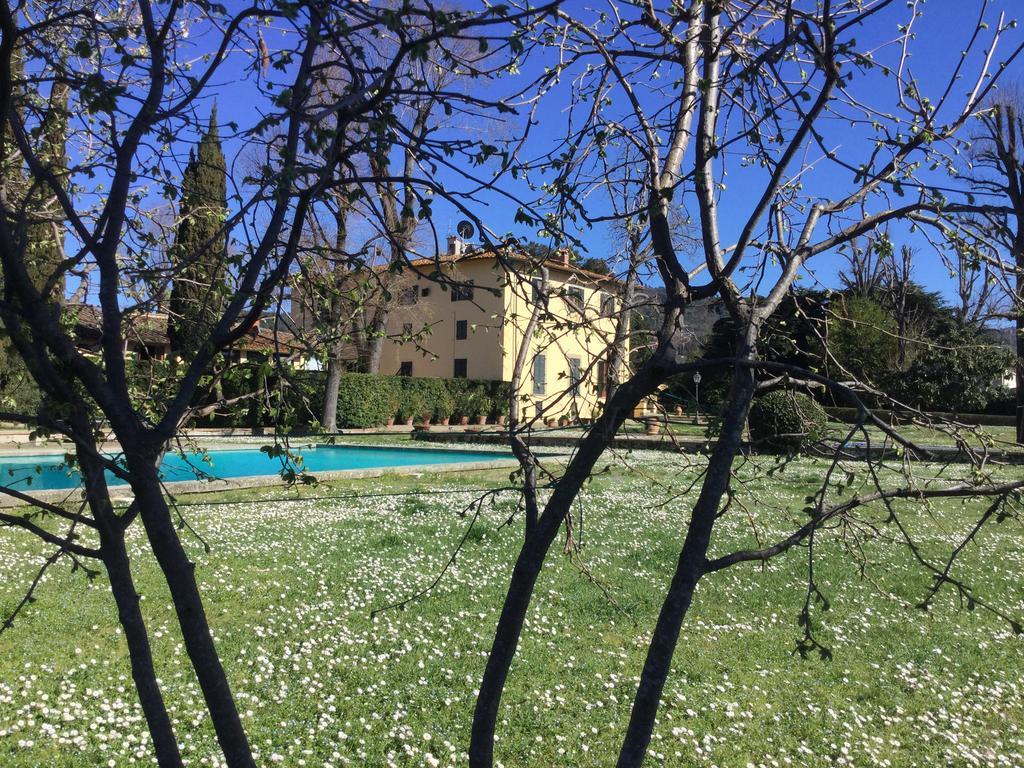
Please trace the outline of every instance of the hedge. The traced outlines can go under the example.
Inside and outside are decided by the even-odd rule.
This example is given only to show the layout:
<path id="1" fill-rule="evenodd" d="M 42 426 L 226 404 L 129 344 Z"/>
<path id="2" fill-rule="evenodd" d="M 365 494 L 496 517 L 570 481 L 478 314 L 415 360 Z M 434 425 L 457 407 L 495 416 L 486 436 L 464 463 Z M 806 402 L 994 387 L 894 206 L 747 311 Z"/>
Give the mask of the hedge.
<path id="1" fill-rule="evenodd" d="M 353 373 L 343 375 L 339 384 L 337 407 L 337 419 L 339 427 L 352 428 L 367 428 L 382 425 L 397 412 L 400 399 L 399 395 L 400 385 L 393 376 L 380 376 Z"/>
<path id="2" fill-rule="evenodd" d="M 944 412 L 925 412 L 928 416 L 941 420 L 951 420 L 966 424 L 981 426 L 1014 426 L 1016 422 L 1012 415 L 983 414 L 956 414 Z M 857 409 L 849 407 L 828 407 L 824 409 L 832 419 L 845 423 L 855 423 L 858 415 Z M 908 420 L 915 415 L 910 412 L 901 412 L 882 409 L 871 409 L 872 414 L 885 421 L 898 423 L 901 419 Z"/>
<path id="3" fill-rule="evenodd" d="M 398 424 L 427 418 L 437 420 L 461 416 L 494 418 L 507 415 L 509 408 L 509 386 L 508 382 L 460 379 L 419 378 L 346 372 L 339 383 L 336 425 L 341 429 L 382 427 L 393 417 Z M 225 400 L 241 399 L 196 422 L 193 426 L 235 428 L 254 428 L 273 425 L 280 432 L 315 430 L 322 411 L 326 386 L 326 371 L 288 371 L 285 377 L 272 363 L 244 363 L 235 366 L 220 382 L 220 392 Z M 148 361 L 131 367 L 129 376 L 139 386 L 152 378 L 170 383 L 171 370 L 165 361 Z M 260 393 L 253 397 L 244 397 L 255 392 Z"/>
<path id="4" fill-rule="evenodd" d="M 505 382 L 463 379 L 420 378 L 354 373 L 342 374 L 337 412 L 338 428 L 365 428 L 385 425 L 393 417 L 398 423 L 427 418 L 440 420 L 465 416 L 470 418 L 485 417 L 495 418 L 508 413 L 509 384 Z M 322 405 L 323 385 L 318 388 L 320 394 L 319 405 Z M 318 372 L 316 377 L 322 380 L 323 374 Z"/>

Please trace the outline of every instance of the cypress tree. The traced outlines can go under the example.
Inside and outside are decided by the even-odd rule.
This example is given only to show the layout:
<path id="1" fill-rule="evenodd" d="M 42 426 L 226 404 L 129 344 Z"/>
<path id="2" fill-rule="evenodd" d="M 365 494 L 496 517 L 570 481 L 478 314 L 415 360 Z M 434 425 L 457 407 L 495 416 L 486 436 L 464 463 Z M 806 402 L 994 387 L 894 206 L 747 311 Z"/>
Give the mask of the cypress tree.
<path id="1" fill-rule="evenodd" d="M 5 120 L 0 136 L 0 182 L 10 208 L 17 210 L 20 201 L 24 201 L 24 210 L 30 219 L 24 230 L 23 259 L 30 278 L 38 290 L 43 290 L 63 258 L 64 225 L 59 205 L 47 180 L 33 180 Z M 39 142 L 34 149 L 35 157 L 42 166 L 54 175 L 61 184 L 66 184 L 69 175 L 66 149 L 68 126 L 68 105 L 70 89 L 65 83 L 54 82 L 40 119 Z M 38 402 L 39 394 L 24 364 L 5 334 L 0 339 L 0 399 L 5 407 L 31 412 Z M 66 281 L 63 277 L 55 281 L 46 297 L 55 312 L 59 312 L 64 299 Z M 15 113 L 24 122 L 29 97 L 21 85 L 16 85 L 13 93 Z M 11 61 L 11 78 L 16 84 L 25 80 L 24 61 L 20 51 L 15 51 Z M 11 221 L 12 229 L 19 232 L 18 221 Z M 4 281 L 0 272 L 0 287 Z"/>
<path id="2" fill-rule="evenodd" d="M 60 205 L 47 184 L 42 181 L 32 192 L 29 209 L 46 220 L 34 222 L 27 230 L 27 244 L 25 258 L 26 267 L 37 289 L 42 290 L 58 268 L 64 256 L 63 244 L 64 228 Z M 51 89 L 48 107 L 40 127 L 40 144 L 37 156 L 41 164 L 63 184 L 67 183 L 68 169 L 66 149 L 68 123 L 68 113 L 69 85 L 57 82 Z M 58 304 L 63 304 L 65 281 L 63 275 L 54 283 L 48 299 Z"/>
<path id="3" fill-rule="evenodd" d="M 172 354 L 189 360 L 207 340 L 215 318 L 219 315 L 226 291 L 225 275 L 227 250 L 227 235 L 224 225 L 227 214 L 226 187 L 226 166 L 219 135 L 215 105 L 208 129 L 201 138 L 195 152 L 191 152 L 182 180 L 182 194 L 175 240 L 171 255 L 174 272 L 170 301 L 169 334 Z"/>

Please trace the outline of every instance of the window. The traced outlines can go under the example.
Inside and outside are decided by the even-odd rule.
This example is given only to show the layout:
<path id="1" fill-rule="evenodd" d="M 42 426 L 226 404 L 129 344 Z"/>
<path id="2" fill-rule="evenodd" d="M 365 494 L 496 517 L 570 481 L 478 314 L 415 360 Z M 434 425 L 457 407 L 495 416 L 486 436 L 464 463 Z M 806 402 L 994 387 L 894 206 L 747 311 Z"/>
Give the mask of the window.
<path id="1" fill-rule="evenodd" d="M 536 396 L 545 394 L 546 374 L 546 360 L 544 355 L 539 354 L 534 358 L 533 367 L 533 392 Z"/>
<path id="2" fill-rule="evenodd" d="M 456 358 L 454 361 L 454 369 L 453 374 L 454 378 L 467 378 L 467 359 L 461 358 Z"/>
<path id="3" fill-rule="evenodd" d="M 414 286 L 400 290 L 398 300 L 399 304 L 407 306 L 416 304 L 418 299 L 419 289 L 415 286 Z"/>
<path id="4" fill-rule="evenodd" d="M 402 328 L 402 332 L 403 336 L 407 337 L 412 336 L 413 332 L 413 323 L 404 323 Z"/>
<path id="5" fill-rule="evenodd" d="M 431 291 L 430 287 L 423 287 L 421 291 L 421 296 L 426 297 L 430 295 L 430 291 Z"/>
<path id="6" fill-rule="evenodd" d="M 413 373 L 413 365 L 412 361 L 404 361 L 400 362 L 400 366 L 398 374 L 400 376 L 411 377 Z"/>
<path id="7" fill-rule="evenodd" d="M 582 360 L 579 358 L 568 358 L 570 386 L 570 391 L 573 395 L 578 394 L 579 387 L 582 377 Z"/>
<path id="8" fill-rule="evenodd" d="M 569 305 L 577 310 L 582 311 L 585 305 L 584 298 L 584 292 L 582 288 L 577 286 L 572 286 L 567 288 L 566 293 L 566 300 Z"/>
<path id="9" fill-rule="evenodd" d="M 452 286 L 451 299 L 453 302 L 458 301 L 473 301 L 473 281 L 467 281 L 469 282 L 457 284 Z"/>
<path id="10" fill-rule="evenodd" d="M 598 360 L 596 369 L 597 381 L 597 391 L 598 397 L 603 398 L 607 397 L 607 380 L 608 368 L 606 360 Z"/>
<path id="11" fill-rule="evenodd" d="M 456 322 L 455 340 L 465 340 L 468 336 L 468 321 L 464 320 L 460 320 Z"/>

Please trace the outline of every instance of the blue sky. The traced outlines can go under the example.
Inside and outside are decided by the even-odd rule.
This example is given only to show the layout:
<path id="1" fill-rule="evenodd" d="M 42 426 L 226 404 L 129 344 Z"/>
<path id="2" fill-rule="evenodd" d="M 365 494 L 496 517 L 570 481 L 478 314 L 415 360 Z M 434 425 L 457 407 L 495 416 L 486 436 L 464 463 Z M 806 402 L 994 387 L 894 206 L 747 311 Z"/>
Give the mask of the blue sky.
<path id="1" fill-rule="evenodd" d="M 943 86 L 974 26 L 978 4 L 954 0 L 935 0 L 921 4 L 925 14 L 916 22 L 917 36 L 912 48 L 911 69 L 921 80 L 926 92 Z M 236 118 L 243 128 L 258 120 L 253 95 L 252 53 L 236 52 L 210 88 L 210 96 L 197 107 L 200 114 L 206 114 L 216 97 L 222 125 Z M 527 155 L 539 155 L 549 150 L 564 131 L 565 111 L 570 105 L 566 88 L 550 93 L 538 113 L 539 121 L 524 149 Z M 723 240 L 730 242 L 744 220 L 757 188 L 758 174 L 749 172 L 731 178 L 722 199 Z M 472 204 L 476 214 L 498 233 L 510 232 L 531 240 L 536 234 L 514 223 L 516 205 L 501 195 L 488 193 Z M 922 249 L 915 278 L 929 287 L 949 293 L 950 281 L 921 239 L 894 229 L 894 240 L 914 244 Z M 896 24 L 907 21 L 907 4 L 898 2 L 891 11 L 876 16 L 865 30 L 855 33 L 859 41 L 881 42 L 896 37 Z M 850 173 L 822 162 L 807 176 L 808 188 L 829 197 L 851 188 Z M 488 95 L 515 91 L 550 64 L 550 52 L 535 51 L 519 73 L 486 85 Z M 572 230 L 590 256 L 606 257 L 614 248 L 609 227 L 599 224 L 592 228 L 577 228 Z M 857 158 L 869 147 L 864 132 L 833 122 L 827 125 L 828 140 Z M 858 81 L 859 95 L 880 105 L 895 102 L 896 95 L 891 86 L 869 76 Z M 433 224 L 441 236 L 453 231 L 461 216 L 450 204 L 436 203 Z M 839 258 L 826 256 L 818 260 L 813 269 L 824 284 L 834 284 Z M 990 0 L 987 18 L 993 26 L 1001 10 L 1010 16 L 1021 9 L 1019 0 Z M 596 4 L 571 0 L 562 7 L 581 18 L 592 18 Z M 513 196 L 533 197 L 524 183 L 506 177 L 500 186 Z M 1003 55 L 1021 42 L 1021 29 L 1006 33 L 999 47 Z M 183 162 L 196 136 L 180 136 L 173 149 Z M 238 160 L 239 143 L 228 138 L 224 144 L 230 170 Z M 444 172 L 439 179 L 452 190 L 466 185 L 455 173 Z M 1019 60 L 1007 73 L 1009 81 L 1024 76 L 1024 67 Z M 454 131 L 495 130 L 479 124 L 452 125 Z M 594 213 L 607 210 L 599 197 L 592 199 Z M 879 60 L 893 56 L 892 49 L 879 53 Z M 275 43 L 268 32 L 268 40 L 273 48 Z"/>

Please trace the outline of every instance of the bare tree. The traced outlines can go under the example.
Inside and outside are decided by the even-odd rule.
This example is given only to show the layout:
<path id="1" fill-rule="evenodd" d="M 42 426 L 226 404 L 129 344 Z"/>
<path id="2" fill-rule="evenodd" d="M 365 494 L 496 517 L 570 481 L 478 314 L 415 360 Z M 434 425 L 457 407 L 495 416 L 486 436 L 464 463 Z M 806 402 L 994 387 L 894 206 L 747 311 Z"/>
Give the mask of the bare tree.
<path id="1" fill-rule="evenodd" d="M 906 65 L 920 7 L 913 2 L 899 39 L 878 51 L 858 41 L 865 26 L 907 11 L 897 2 L 841 0 L 824 4 L 742 0 L 688 0 L 664 12 L 642 0 L 610 3 L 592 19 L 561 12 L 542 32 L 558 56 L 545 84 L 568 83 L 573 95 L 568 130 L 543 168 L 556 174 L 553 218 L 596 223 L 615 217 L 594 204 L 594 190 L 608 186 L 607 165 L 600 159 L 620 142 L 635 148 L 640 170 L 635 214 L 646 226 L 655 265 L 667 292 L 653 355 L 618 387 L 561 472 L 536 470 L 536 457 L 517 450 L 525 469 L 525 532 L 492 643 L 475 710 L 470 749 L 471 766 L 492 766 L 500 700 L 541 568 L 583 486 L 634 407 L 673 374 L 729 370 L 731 383 L 707 466 L 697 481 L 701 491 L 687 521 L 685 539 L 652 636 L 618 761 L 619 766 L 639 766 L 644 758 L 673 653 L 696 587 L 703 577 L 741 562 L 762 562 L 812 540 L 818 528 L 867 504 L 915 495 L 914 485 L 841 498 L 832 465 L 808 509 L 808 521 L 777 542 L 745 552 L 711 553 L 715 523 L 731 510 L 733 465 L 740 451 L 748 409 L 756 393 L 781 386 L 826 389 L 858 410 L 859 420 L 837 450 L 869 424 L 909 451 L 926 453 L 872 414 L 860 399 L 865 385 L 832 379 L 803 367 L 765 361 L 759 353 L 760 332 L 815 257 L 835 251 L 901 220 L 936 228 L 955 214 L 992 210 L 957 191 L 953 200 L 923 168 L 951 168 L 960 130 L 980 109 L 1000 70 L 1020 54 L 1019 44 L 996 66 L 993 51 L 1011 25 L 1000 16 L 989 31 L 985 1 L 961 56 L 952 63 L 948 87 L 929 99 Z M 684 312 L 697 300 L 718 296 L 741 332 L 732 356 L 679 363 Z M 691 279 L 671 238 L 670 207 L 681 202 L 695 213 L 707 275 L 701 283 Z M 1023 485 L 966 481 L 965 485 L 934 490 L 936 494 L 995 497 L 997 507 Z M 841 124 L 870 139 L 840 143 L 829 129 Z M 550 493 L 542 504 L 531 478 L 546 477 Z M 807 620 L 801 652 L 819 650 Z M 824 185 L 813 184 L 818 168 L 838 170 Z M 947 579 L 948 572 L 921 557 L 920 566 Z M 809 615 L 816 591 L 811 577 L 805 611 Z M 735 180 L 740 167 L 757 169 Z"/>
<path id="2" fill-rule="evenodd" d="M 994 197 L 1001 205 L 994 211 L 961 219 L 960 225 L 971 234 L 966 236 L 953 227 L 951 236 L 960 261 L 966 261 L 968 282 L 965 286 L 961 277 L 961 296 L 966 290 L 970 297 L 978 276 L 971 276 L 971 269 L 980 271 L 988 278 L 1001 280 L 1010 299 L 1010 315 L 1014 321 L 1016 333 L 1016 408 L 1017 442 L 1024 445 L 1024 107 L 1017 89 L 1012 87 L 994 97 L 979 117 L 980 129 L 975 138 L 972 155 L 974 172 L 967 175 L 968 180 L 978 188 L 980 194 Z M 1005 263 L 998 259 L 998 252 L 1007 252 L 1008 258 Z"/>
<path id="3" fill-rule="evenodd" d="M 255 763 L 209 624 L 193 568 L 159 475 L 160 460 L 198 409 L 194 406 L 214 357 L 244 336 L 276 296 L 295 259 L 310 212 L 328 204 L 336 187 L 388 181 L 360 171 L 353 158 L 364 149 L 348 139 L 366 135 L 369 122 L 391 117 L 428 94 L 419 84 L 402 80 L 399 73 L 427 47 L 462 47 L 467 39 L 509 52 L 508 25 L 525 16 L 499 9 L 468 13 L 440 10 L 427 1 L 384 7 L 374 4 L 308 1 L 223 7 L 172 2 L 87 3 L 70 0 L 57 4 L 0 5 L 0 114 L 5 119 L 0 160 L 19 165 L 31 191 L 56 200 L 52 219 L 67 233 L 68 254 L 39 281 L 32 275 L 26 230 L 36 221 L 6 173 L 0 203 L 0 261 L 4 273 L 0 316 L 14 347 L 48 401 L 41 413 L 6 413 L 2 416 L 71 442 L 84 490 L 84 503 L 71 509 L 4 486 L 0 491 L 33 506 L 32 512 L 0 512 L 2 527 L 37 536 L 54 549 L 45 567 L 67 559 L 94 572 L 93 559 L 106 572 L 128 647 L 133 676 L 160 766 L 181 766 L 177 740 L 163 701 L 125 543 L 128 527 L 140 523 L 168 586 L 184 642 L 228 766 L 251 766 Z M 198 134 L 203 104 L 239 56 L 250 80 L 232 86 L 244 90 L 253 110 L 224 125 L 225 137 L 245 146 L 239 157 L 259 159 L 255 170 L 229 179 L 230 209 L 222 230 L 233 243 L 226 261 L 236 290 L 205 326 L 193 357 L 173 373 L 157 403 L 137 396 L 123 339 L 131 318 L 155 306 L 176 274 L 195 255 L 181 254 L 162 272 L 152 269 L 150 210 L 165 209 L 180 167 L 175 149 Z M 58 290 L 67 274 L 96 270 L 103 336 L 97 360 L 82 353 L 60 315 Z M 68 93 L 70 179 L 58 172 L 41 125 L 40 100 L 21 100 L 18 95 L 36 89 L 53 97 Z M 114 509 L 105 471 L 125 481 L 134 498 L 126 512 Z M 344 70 L 344 86 L 332 89 L 331 99 L 315 98 L 330 72 Z M 480 112 L 507 107 L 496 100 L 476 97 L 465 108 Z M 328 68 L 316 55 L 326 46 L 340 55 Z M 109 437 L 121 445 L 116 459 L 100 449 Z M 393 43 L 384 57 L 377 55 L 377 43 L 385 33 Z M 391 140 L 397 151 L 411 140 L 400 131 Z M 432 195 L 456 197 L 434 184 Z"/>
<path id="4" fill-rule="evenodd" d="M 897 324 L 897 365 L 900 370 L 904 369 L 907 359 L 907 347 L 909 331 L 909 314 L 908 299 L 913 286 L 912 281 L 914 250 L 906 245 L 899 248 L 899 255 L 893 253 L 885 267 L 884 281 L 890 307 Z"/>

